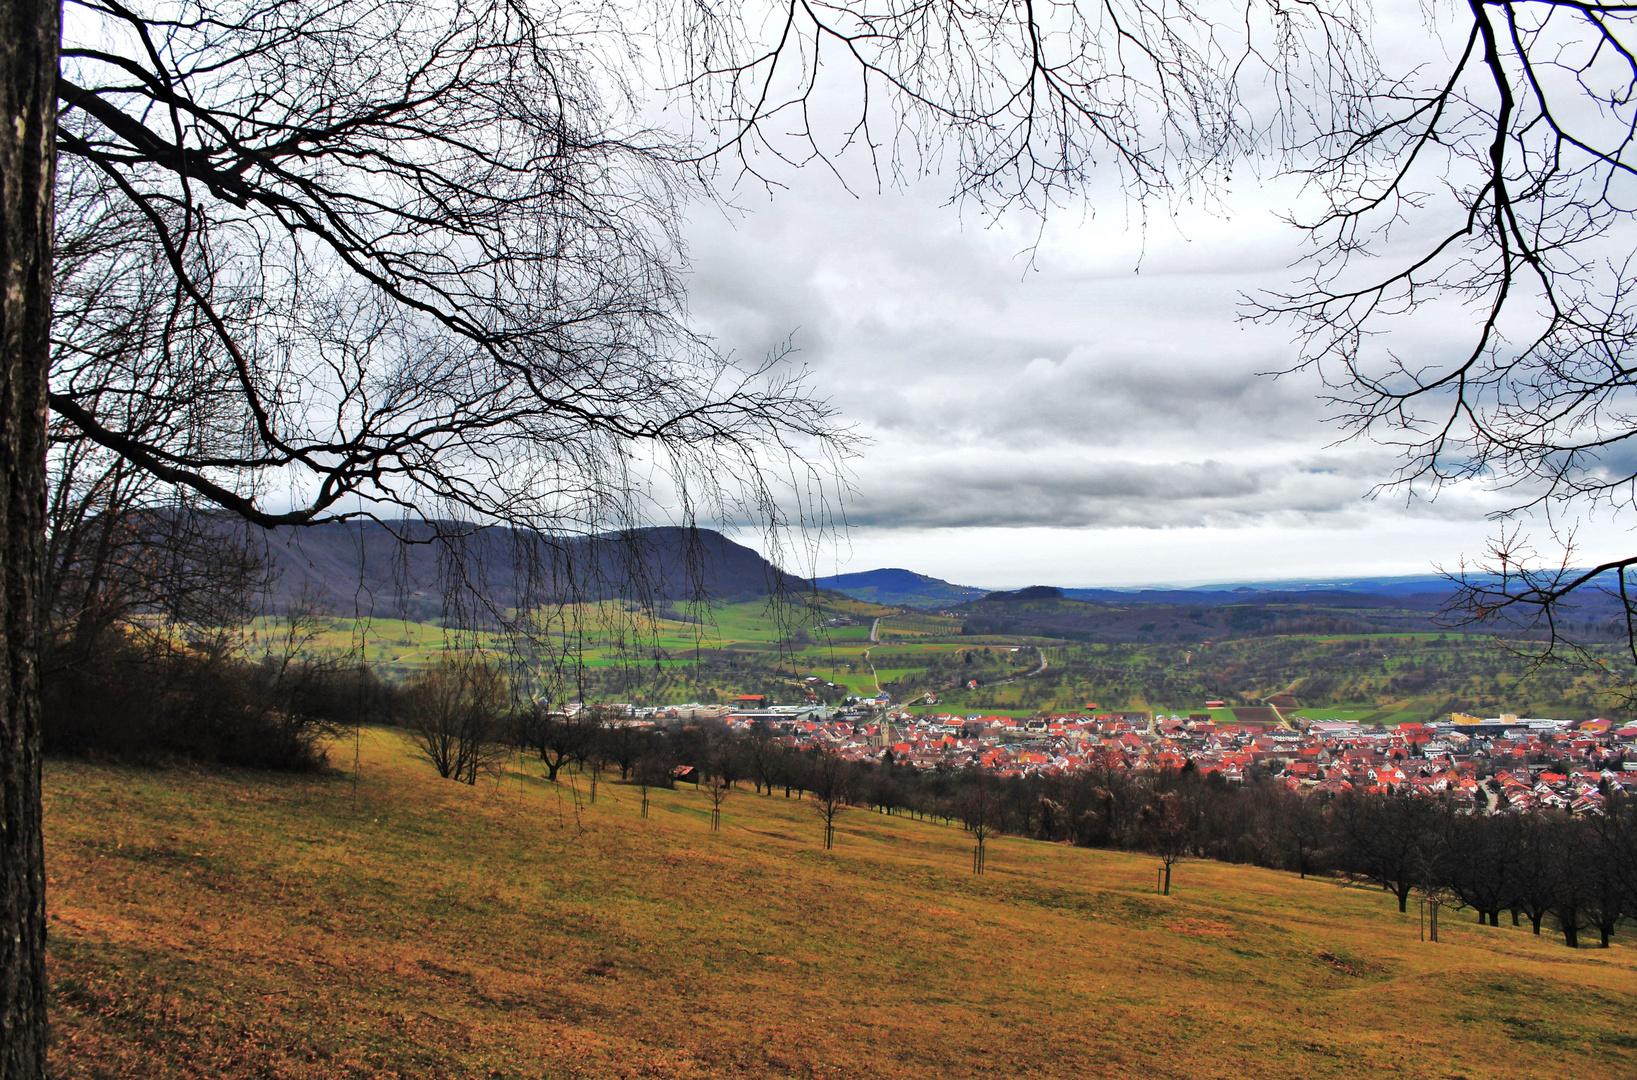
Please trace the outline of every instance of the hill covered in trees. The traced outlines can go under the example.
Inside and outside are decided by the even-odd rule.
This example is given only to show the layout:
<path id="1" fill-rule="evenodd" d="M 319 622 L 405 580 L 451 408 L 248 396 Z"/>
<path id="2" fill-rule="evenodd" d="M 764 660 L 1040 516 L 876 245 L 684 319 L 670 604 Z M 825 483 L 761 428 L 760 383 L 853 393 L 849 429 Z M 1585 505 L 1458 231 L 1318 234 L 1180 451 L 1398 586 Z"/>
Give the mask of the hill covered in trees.
<path id="1" fill-rule="evenodd" d="M 1335 591 L 1248 593 L 1224 601 L 1220 596 L 1189 599 L 1189 594 L 1167 594 L 1157 601 L 1147 593 L 1092 600 L 1076 598 L 1069 590 L 1035 589 L 989 594 L 974 602 L 950 608 L 948 613 L 962 620 L 967 635 L 1023 635 L 1102 643 L 1197 643 L 1255 636 L 1420 633 L 1447 631 L 1465 626 L 1460 612 L 1451 608 L 1452 593 L 1423 593 L 1401 596 Z M 1618 641 L 1626 630 L 1612 608 L 1594 602 L 1589 594 L 1585 602 L 1564 612 L 1557 626 L 1561 634 L 1583 641 Z M 1516 622 L 1489 622 L 1477 628 L 1485 633 L 1502 636 L 1540 635 L 1540 628 Z"/>
<path id="2" fill-rule="evenodd" d="M 956 584 L 901 568 L 888 568 L 816 578 L 815 584 L 860 600 L 887 605 L 932 608 L 952 606 L 978 599 L 984 595 L 985 590 Z"/>
<path id="3" fill-rule="evenodd" d="M 307 596 L 342 614 L 429 621 L 443 617 L 450 607 L 510 609 L 524 603 L 554 604 L 622 598 L 669 605 L 703 602 L 730 604 L 778 592 L 795 592 L 812 587 L 805 579 L 784 572 L 755 551 L 707 528 L 651 527 L 589 537 L 554 536 L 501 526 L 481 529 L 411 522 L 393 526 L 366 521 L 264 531 L 256 536 L 256 550 L 264 554 L 273 579 L 273 609 L 284 610 Z"/>

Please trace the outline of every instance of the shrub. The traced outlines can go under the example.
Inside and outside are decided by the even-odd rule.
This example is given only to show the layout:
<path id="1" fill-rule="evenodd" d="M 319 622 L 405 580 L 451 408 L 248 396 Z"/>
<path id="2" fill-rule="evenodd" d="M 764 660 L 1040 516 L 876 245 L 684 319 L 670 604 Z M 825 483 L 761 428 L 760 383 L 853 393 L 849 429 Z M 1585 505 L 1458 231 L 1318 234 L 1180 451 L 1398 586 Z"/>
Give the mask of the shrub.
<path id="1" fill-rule="evenodd" d="M 48 648 L 42 679 L 42 733 L 46 752 L 150 763 L 178 760 L 293 771 L 313 771 L 327 765 L 319 740 L 336 729 L 336 720 L 317 708 L 324 696 L 319 689 L 337 675 L 314 663 L 277 667 L 252 663 L 216 648 L 180 646 L 115 629 L 104 634 L 93 650 L 77 651 L 71 662 L 50 663 L 58 655 Z"/>

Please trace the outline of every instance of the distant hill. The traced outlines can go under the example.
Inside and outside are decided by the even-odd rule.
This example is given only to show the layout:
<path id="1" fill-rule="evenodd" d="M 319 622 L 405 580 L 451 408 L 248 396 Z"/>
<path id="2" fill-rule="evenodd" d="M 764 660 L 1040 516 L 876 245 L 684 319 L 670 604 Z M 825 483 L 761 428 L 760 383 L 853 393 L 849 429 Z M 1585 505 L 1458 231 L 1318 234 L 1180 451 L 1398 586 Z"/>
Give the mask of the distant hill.
<path id="1" fill-rule="evenodd" d="M 817 578 L 813 583 L 818 587 L 843 593 L 856 599 L 892 606 L 907 606 L 929 608 L 942 608 L 966 603 L 984 597 L 986 590 L 959 585 L 904 569 L 889 568 Z"/>
<path id="2" fill-rule="evenodd" d="M 977 635 L 1031 635 L 1094 642 L 1155 642 L 1186 643 L 1267 634 L 1351 634 L 1385 632 L 1424 632 L 1440 629 L 1438 615 L 1441 603 L 1429 600 L 1410 601 L 1356 594 L 1252 594 L 1231 602 L 1153 600 L 1154 593 L 1112 594 L 1118 599 L 1075 599 L 1069 590 L 1034 589 L 994 593 L 954 611 L 963 619 L 963 633 Z"/>
<path id="3" fill-rule="evenodd" d="M 1276 604 L 1337 602 L 1344 606 L 1398 606 L 1407 600 L 1414 609 L 1437 609 L 1454 590 L 1448 579 L 1429 575 L 1397 577 L 1238 583 L 1170 588 L 1064 588 L 1042 585 L 1014 591 L 996 591 L 949 582 L 900 567 L 820 577 L 814 584 L 859 599 L 890 605 L 941 609 L 989 598 L 998 600 L 1059 598 L 1099 603 L 1210 606 L 1263 602 Z"/>
<path id="4" fill-rule="evenodd" d="M 264 532 L 265 552 L 275 574 L 274 611 L 283 610 L 306 594 L 334 613 L 427 621 L 458 614 L 483 620 L 486 609 L 505 610 L 519 606 L 621 598 L 648 601 L 661 605 L 701 601 L 733 603 L 781 590 L 797 591 L 810 587 L 806 580 L 780 571 L 758 553 L 711 530 L 655 527 L 589 537 L 566 537 L 498 527 L 462 531 L 451 523 L 409 523 L 391 528 L 376 522 L 350 522 Z"/>
<path id="5" fill-rule="evenodd" d="M 1043 600 L 1060 600 L 1065 598 L 1065 591 L 1059 588 L 1048 586 L 1032 586 L 1020 590 L 991 592 L 981 599 L 988 602 L 997 602 Z"/>
<path id="6" fill-rule="evenodd" d="M 1510 620 L 1465 625 L 1450 607 L 1452 592 L 1446 583 L 1444 591 L 1388 595 L 1338 589 L 1304 591 L 1238 590 L 1231 592 L 1060 590 L 1040 587 L 988 594 L 979 600 L 951 610 L 961 619 L 965 635 L 1033 635 L 1095 642 L 1199 642 L 1260 635 L 1471 632 L 1511 637 L 1539 637 L 1543 629 L 1528 622 L 1529 609 L 1517 608 Z M 1556 630 L 1567 638 L 1589 642 L 1615 640 L 1625 631 L 1617 597 L 1593 590 L 1559 610 Z"/>
<path id="7" fill-rule="evenodd" d="M 1275 597 L 1287 602 L 1290 598 L 1320 595 L 1385 597 L 1398 599 L 1448 596 L 1455 590 L 1449 580 L 1443 577 L 1422 575 L 1414 577 L 1395 577 L 1223 584 L 1169 589 L 1156 587 L 1136 589 L 1076 588 L 1064 589 L 1067 598 L 1091 601 L 1113 601 L 1186 604 L 1235 604 Z"/>
<path id="8" fill-rule="evenodd" d="M 1344 606 L 1411 606 L 1421 608 L 1438 608 L 1454 592 L 1446 581 L 1436 588 L 1429 582 L 1418 591 L 1393 589 L 1343 588 L 1285 590 L 1268 588 L 1258 589 L 1241 587 L 1230 590 L 1158 590 L 1064 589 L 1061 594 L 1067 599 L 1098 603 L 1204 606 L 1240 605 L 1251 603 L 1270 603 L 1274 604 L 1335 602 Z"/>

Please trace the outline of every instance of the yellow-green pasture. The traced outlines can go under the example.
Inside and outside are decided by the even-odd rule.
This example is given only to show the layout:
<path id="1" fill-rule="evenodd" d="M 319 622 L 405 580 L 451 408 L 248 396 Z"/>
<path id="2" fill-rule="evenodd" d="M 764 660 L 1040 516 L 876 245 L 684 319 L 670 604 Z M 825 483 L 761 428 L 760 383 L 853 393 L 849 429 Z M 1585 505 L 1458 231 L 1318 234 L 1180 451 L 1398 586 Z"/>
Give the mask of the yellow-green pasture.
<path id="1" fill-rule="evenodd" d="M 1637 999 L 1637 957 L 1624 936 L 1610 950 L 1566 950 L 1558 940 L 1445 914 L 1440 944 L 1419 941 L 1416 913 L 1400 916 L 1385 893 L 1263 870 L 1194 861 L 1177 866 L 1172 896 L 1157 896 L 1152 858 L 1004 838 L 991 841 L 987 874 L 972 875 L 970 838 L 958 828 L 853 810 L 843 812 L 832 852 L 809 802 L 732 791 L 714 833 L 704 792 L 654 791 L 646 819 L 635 788 L 604 782 L 593 806 L 584 775 L 553 786 L 531 762 L 514 762 L 472 787 L 438 779 L 393 732 L 366 731 L 357 750 L 360 773 L 310 777 L 48 763 L 46 807 L 54 1075 L 61 1078 L 521 1078 L 554 1077 L 1143 1078 L 1309 1077 L 1519 1080 L 1637 1075 L 1630 1002 Z M 354 746 L 334 750 L 350 768 Z"/>

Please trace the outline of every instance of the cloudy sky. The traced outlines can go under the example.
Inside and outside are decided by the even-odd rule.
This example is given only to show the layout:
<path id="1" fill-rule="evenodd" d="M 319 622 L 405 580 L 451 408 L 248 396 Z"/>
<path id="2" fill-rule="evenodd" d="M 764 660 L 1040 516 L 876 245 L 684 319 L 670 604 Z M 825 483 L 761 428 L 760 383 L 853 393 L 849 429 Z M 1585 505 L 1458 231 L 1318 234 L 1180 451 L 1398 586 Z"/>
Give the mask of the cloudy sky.
<path id="1" fill-rule="evenodd" d="M 838 407 L 860 437 L 848 537 L 821 557 L 819 573 L 897 566 L 984 587 L 1135 585 L 1426 573 L 1480 553 L 1498 527 L 1485 515 L 1507 504 L 1504 494 L 1450 489 L 1432 501 L 1373 491 L 1398 462 L 1392 450 L 1366 442 L 1341 443 L 1312 376 L 1267 377 L 1295 357 L 1289 328 L 1249 325 L 1238 319 L 1241 294 L 1290 285 L 1300 237 L 1275 215 L 1290 212 L 1296 189 L 1281 181 L 1240 181 L 1227 213 L 1154 214 L 1145 230 L 1134 225 L 1116 192 L 1092 216 L 1064 213 L 1050 220 L 1030 260 L 1031 222 L 996 226 L 942 204 L 948 190 L 934 178 L 904 191 L 849 191 L 816 169 L 786 176 L 787 190 L 742 192 L 742 215 L 704 207 L 692 218 L 693 311 L 722 345 L 753 359 L 792 339 L 818 390 Z M 1624 530 L 1601 518 L 1581 529 L 1581 554 L 1591 558 L 1618 548 Z M 1431 338 L 1394 343 L 1413 356 L 1452 346 Z"/>

